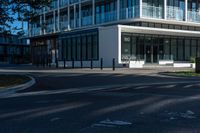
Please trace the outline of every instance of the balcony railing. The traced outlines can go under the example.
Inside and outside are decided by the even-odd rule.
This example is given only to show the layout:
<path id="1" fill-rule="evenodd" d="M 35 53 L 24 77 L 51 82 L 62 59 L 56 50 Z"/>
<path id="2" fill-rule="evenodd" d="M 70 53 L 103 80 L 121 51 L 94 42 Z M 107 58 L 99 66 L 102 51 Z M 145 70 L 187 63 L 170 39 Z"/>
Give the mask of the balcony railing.
<path id="1" fill-rule="evenodd" d="M 68 0 L 61 0 L 60 3 L 60 7 L 62 7 L 68 5 Z"/>
<path id="2" fill-rule="evenodd" d="M 61 31 L 64 31 L 68 29 L 68 21 L 61 21 L 60 23 L 60 27 Z"/>
<path id="3" fill-rule="evenodd" d="M 47 24 L 46 29 L 46 33 L 53 33 L 54 31 L 54 24 Z"/>
<path id="4" fill-rule="evenodd" d="M 129 7 L 121 9 L 120 10 L 120 19 L 123 19 L 134 18 L 138 16 L 139 16 L 139 6 L 132 6 L 134 7 Z"/>
<path id="5" fill-rule="evenodd" d="M 32 28 L 31 36 L 35 36 L 40 35 L 40 28 Z"/>
<path id="6" fill-rule="evenodd" d="M 87 17 L 82 17 L 81 21 L 81 25 L 84 26 L 91 25 L 92 23 L 92 16 L 85 16 Z"/>
<path id="7" fill-rule="evenodd" d="M 142 9 L 143 17 L 157 18 L 159 19 L 163 18 L 163 16 L 164 12 L 163 7 L 159 7 L 151 6 L 143 5 L 142 7 L 143 11 Z"/>
<path id="8" fill-rule="evenodd" d="M 188 21 L 193 22 L 200 22 L 200 12 L 190 11 L 188 11 Z"/>
<path id="9" fill-rule="evenodd" d="M 109 12 L 96 14 L 96 24 L 107 22 L 113 21 L 117 19 L 117 11 L 111 11 Z"/>
<path id="10" fill-rule="evenodd" d="M 167 19 L 172 20 L 183 21 L 184 19 L 184 10 L 183 10 L 178 7 L 168 6 L 167 9 Z"/>

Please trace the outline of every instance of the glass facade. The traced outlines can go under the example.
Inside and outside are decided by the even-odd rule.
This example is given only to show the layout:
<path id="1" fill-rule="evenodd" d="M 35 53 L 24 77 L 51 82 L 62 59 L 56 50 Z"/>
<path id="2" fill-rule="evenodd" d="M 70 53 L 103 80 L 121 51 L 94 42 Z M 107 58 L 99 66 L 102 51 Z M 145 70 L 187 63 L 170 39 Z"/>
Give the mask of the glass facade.
<path id="1" fill-rule="evenodd" d="M 61 52 L 59 54 L 59 60 L 64 60 L 64 59 L 68 61 L 73 61 L 71 60 L 78 61 L 83 61 L 98 60 L 98 36 L 97 32 L 92 32 L 83 34 L 79 33 L 79 34 L 68 35 L 65 37 L 61 38 L 61 42 L 59 48 Z"/>
<path id="2" fill-rule="evenodd" d="M 200 39 L 198 38 L 182 37 L 176 36 L 178 37 L 172 36 L 160 36 L 150 35 L 138 34 L 122 33 L 121 50 L 121 57 L 122 61 L 135 60 L 145 60 L 146 63 L 158 63 L 159 60 L 164 60 L 185 61 L 190 61 L 191 58 L 199 56 L 200 50 Z"/>
<path id="3" fill-rule="evenodd" d="M 164 18 L 164 1 L 162 0 L 143 0 L 142 7 L 143 10 L 142 11 L 144 17 L 157 18 L 162 19 L 160 18 Z"/>
<path id="4" fill-rule="evenodd" d="M 36 18 L 37 21 L 30 23 L 30 36 L 42 35 L 56 32 L 60 32 L 68 30 L 76 29 L 82 27 L 111 22 L 116 22 L 120 23 L 120 20 L 124 20 L 129 19 L 138 18 L 141 16 L 145 18 L 149 18 L 162 19 L 177 21 L 184 21 L 200 23 L 200 0 L 188 0 L 188 3 L 186 5 L 185 0 L 166 0 L 166 3 L 164 3 L 164 0 L 142 0 L 142 3 L 140 3 L 140 0 L 100 0 L 96 1 L 96 0 L 92 1 L 92 0 L 88 1 L 82 0 L 83 1 L 75 0 L 54 0 L 49 8 L 45 8 L 44 10 L 37 11 L 35 12 L 41 13 Z"/>
<path id="5" fill-rule="evenodd" d="M 110 0 L 106 1 L 104 0 L 94 1 L 94 3 L 91 1 L 87 1 L 71 0 L 57 0 L 52 2 L 50 8 L 44 8 L 43 10 L 37 11 L 39 15 L 36 18 L 37 21 L 32 22 L 29 27 L 30 31 L 29 37 L 30 36 L 34 36 L 48 34 L 56 32 L 60 32 L 64 31 L 92 25 L 105 23 L 112 22 L 125 19 L 129 19 L 139 17 L 139 0 L 119 0 L 119 3 L 117 2 L 118 0 Z"/>

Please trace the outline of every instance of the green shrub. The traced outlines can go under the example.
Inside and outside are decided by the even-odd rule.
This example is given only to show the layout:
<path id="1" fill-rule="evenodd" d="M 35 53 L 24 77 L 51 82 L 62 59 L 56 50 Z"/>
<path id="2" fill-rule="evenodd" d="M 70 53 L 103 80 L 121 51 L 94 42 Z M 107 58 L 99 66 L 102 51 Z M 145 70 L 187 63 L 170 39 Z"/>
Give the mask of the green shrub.
<path id="1" fill-rule="evenodd" d="M 190 60 L 191 63 L 195 63 L 196 62 L 196 58 L 195 57 L 191 57 Z"/>

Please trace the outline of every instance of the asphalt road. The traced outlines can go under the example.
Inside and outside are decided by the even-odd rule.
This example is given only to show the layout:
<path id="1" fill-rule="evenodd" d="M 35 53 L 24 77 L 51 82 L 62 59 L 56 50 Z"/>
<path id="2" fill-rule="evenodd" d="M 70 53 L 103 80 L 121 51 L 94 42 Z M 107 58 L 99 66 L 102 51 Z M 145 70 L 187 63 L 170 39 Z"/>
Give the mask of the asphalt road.
<path id="1" fill-rule="evenodd" d="M 36 78 L 37 83 L 32 87 L 14 94 L 6 96 L 0 98 L 0 133 L 134 133 L 196 133 L 200 132 L 200 82 L 199 78 L 171 77 L 155 74 L 128 74 L 106 73 L 93 73 L 89 74 L 79 73 L 32 73 L 30 74 Z"/>

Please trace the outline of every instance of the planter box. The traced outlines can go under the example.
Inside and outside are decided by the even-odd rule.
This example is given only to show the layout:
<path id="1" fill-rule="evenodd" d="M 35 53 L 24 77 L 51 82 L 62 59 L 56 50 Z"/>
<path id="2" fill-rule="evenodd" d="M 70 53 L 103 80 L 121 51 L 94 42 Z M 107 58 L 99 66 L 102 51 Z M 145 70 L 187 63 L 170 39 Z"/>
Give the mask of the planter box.
<path id="1" fill-rule="evenodd" d="M 190 68 L 191 67 L 191 63 L 174 63 L 173 66 L 179 68 L 185 68 L 183 67 L 187 68 Z"/>
<path id="2" fill-rule="evenodd" d="M 175 62 L 172 60 L 159 60 L 159 65 L 167 65 L 171 64 L 171 65 Z"/>
<path id="3" fill-rule="evenodd" d="M 129 68 L 143 68 L 145 62 L 143 61 L 130 61 L 129 64 Z"/>

